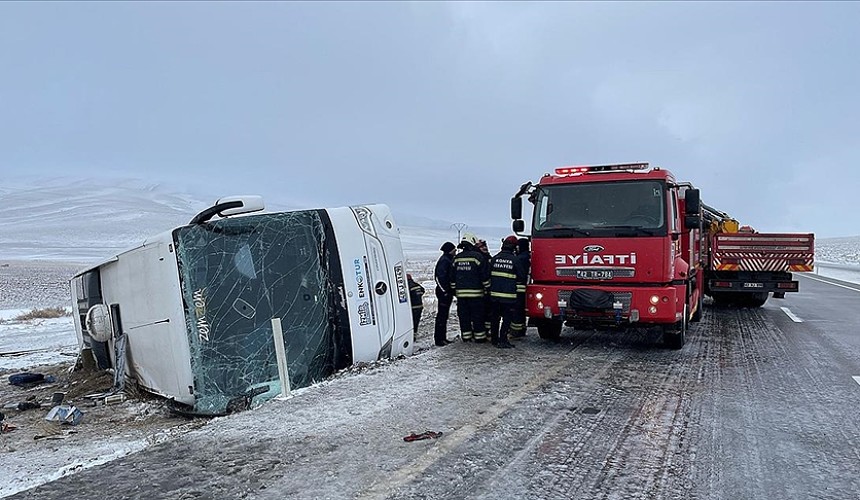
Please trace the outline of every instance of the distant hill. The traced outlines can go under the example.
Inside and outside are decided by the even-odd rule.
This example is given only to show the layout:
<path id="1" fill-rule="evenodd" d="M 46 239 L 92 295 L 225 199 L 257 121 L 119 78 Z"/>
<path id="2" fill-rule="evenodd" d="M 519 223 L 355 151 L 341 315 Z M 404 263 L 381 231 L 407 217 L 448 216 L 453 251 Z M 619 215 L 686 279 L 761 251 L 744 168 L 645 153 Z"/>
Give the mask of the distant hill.
<path id="1" fill-rule="evenodd" d="M 208 199 L 174 191 L 170 187 L 138 180 L 109 181 L 102 179 L 3 179 L 0 188 L 0 260 L 62 260 L 85 263 L 101 260 L 140 243 L 148 237 L 189 222 L 194 215 L 214 202 L 217 196 Z M 394 216 L 401 229 L 401 238 L 408 258 L 414 260 L 436 259 L 442 242 L 455 240 L 457 233 L 450 222 L 394 212 Z M 467 230 L 488 241 L 491 250 L 498 249 L 498 241 L 507 234 L 505 228 L 468 228 Z M 303 208 L 267 200 L 267 210 L 274 211 Z"/>

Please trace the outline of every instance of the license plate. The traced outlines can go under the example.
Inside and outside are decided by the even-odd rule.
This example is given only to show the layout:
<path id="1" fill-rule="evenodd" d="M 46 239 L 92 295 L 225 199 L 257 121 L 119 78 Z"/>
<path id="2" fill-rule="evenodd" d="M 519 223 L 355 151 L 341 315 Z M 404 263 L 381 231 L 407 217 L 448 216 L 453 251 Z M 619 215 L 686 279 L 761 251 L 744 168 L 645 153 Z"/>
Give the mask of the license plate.
<path id="1" fill-rule="evenodd" d="M 745 283 L 743 284 L 744 288 L 762 288 L 765 286 L 761 283 Z"/>
<path id="2" fill-rule="evenodd" d="M 613 278 L 613 274 L 611 270 L 576 270 L 576 278 L 581 279 L 608 280 Z"/>

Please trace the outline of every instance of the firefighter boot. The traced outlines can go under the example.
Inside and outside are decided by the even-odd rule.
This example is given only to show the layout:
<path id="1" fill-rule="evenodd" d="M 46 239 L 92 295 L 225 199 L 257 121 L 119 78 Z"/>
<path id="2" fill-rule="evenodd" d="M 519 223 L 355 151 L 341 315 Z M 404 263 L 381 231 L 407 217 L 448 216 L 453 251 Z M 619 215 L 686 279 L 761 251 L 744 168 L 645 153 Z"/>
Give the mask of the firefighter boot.
<path id="1" fill-rule="evenodd" d="M 501 333 L 500 331 L 499 337 L 495 345 L 498 348 L 503 348 L 505 349 L 514 347 L 514 345 L 509 342 L 507 333 Z"/>

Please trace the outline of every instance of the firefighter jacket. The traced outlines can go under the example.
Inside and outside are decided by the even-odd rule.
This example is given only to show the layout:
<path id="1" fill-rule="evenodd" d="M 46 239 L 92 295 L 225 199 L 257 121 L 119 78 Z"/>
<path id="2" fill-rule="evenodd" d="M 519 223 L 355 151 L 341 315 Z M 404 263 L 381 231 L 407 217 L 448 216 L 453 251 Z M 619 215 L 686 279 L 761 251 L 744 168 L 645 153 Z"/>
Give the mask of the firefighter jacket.
<path id="1" fill-rule="evenodd" d="M 489 287 L 489 267 L 487 262 L 480 252 L 472 247 L 464 250 L 454 257 L 454 273 L 451 285 L 455 290 L 458 299 L 465 298 L 483 298 L 485 289 Z"/>
<path id="2" fill-rule="evenodd" d="M 444 253 L 439 259 L 436 264 L 434 275 L 437 287 L 446 295 L 451 295 L 453 292 L 451 283 L 454 279 L 453 264 L 454 257 L 448 253 Z"/>
<path id="3" fill-rule="evenodd" d="M 491 299 L 498 302 L 509 303 L 514 303 L 517 298 L 517 293 L 524 293 L 526 284 L 527 275 L 521 264 L 513 253 L 509 250 L 504 249 L 491 259 L 490 295 Z"/>
<path id="4" fill-rule="evenodd" d="M 516 259 L 519 263 L 521 267 L 524 271 L 526 275 L 526 282 L 528 282 L 528 278 L 530 274 L 530 262 L 531 252 L 527 250 L 521 251 L 516 254 Z M 525 292 L 525 288 L 523 288 L 521 292 Z"/>
<path id="5" fill-rule="evenodd" d="M 425 292 L 424 287 L 411 279 L 408 280 L 409 288 L 410 299 L 411 305 L 413 310 L 419 309 L 423 309 L 423 296 Z"/>

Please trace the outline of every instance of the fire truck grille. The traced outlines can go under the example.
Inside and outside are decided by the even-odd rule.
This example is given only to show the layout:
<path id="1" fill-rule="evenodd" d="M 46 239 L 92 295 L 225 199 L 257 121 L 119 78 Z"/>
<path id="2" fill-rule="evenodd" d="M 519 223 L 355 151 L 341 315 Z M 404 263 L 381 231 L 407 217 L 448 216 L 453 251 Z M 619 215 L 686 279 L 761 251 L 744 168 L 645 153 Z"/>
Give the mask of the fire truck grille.
<path id="1" fill-rule="evenodd" d="M 632 292 L 609 292 L 612 296 L 613 302 L 622 302 L 622 314 L 629 314 L 632 300 Z M 572 291 L 570 290 L 561 290 L 559 293 L 559 300 L 564 301 L 569 303 Z"/>

